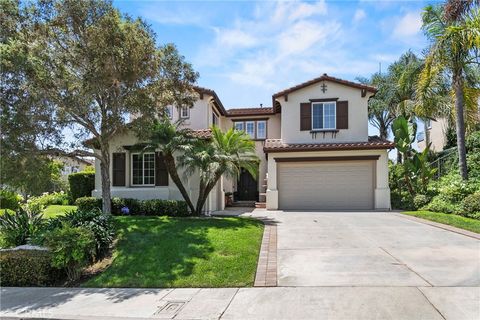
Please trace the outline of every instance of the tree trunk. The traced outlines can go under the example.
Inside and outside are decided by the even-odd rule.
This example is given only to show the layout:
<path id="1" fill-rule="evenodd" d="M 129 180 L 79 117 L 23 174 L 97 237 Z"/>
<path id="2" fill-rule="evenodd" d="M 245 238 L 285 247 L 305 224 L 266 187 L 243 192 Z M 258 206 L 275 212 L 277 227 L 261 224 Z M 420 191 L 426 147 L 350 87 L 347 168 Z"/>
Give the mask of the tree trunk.
<path id="1" fill-rule="evenodd" d="M 424 120 L 424 134 L 425 144 L 426 148 L 429 148 L 430 142 L 430 134 L 429 129 L 427 125 L 426 120 Z"/>
<path id="2" fill-rule="evenodd" d="M 190 198 L 188 193 L 183 184 L 179 176 L 178 175 L 177 168 L 175 163 L 175 159 L 172 154 L 164 154 L 164 161 L 168 172 L 171 178 L 179 190 L 187 204 L 192 215 L 195 214 L 195 208 Z"/>
<path id="3" fill-rule="evenodd" d="M 103 145 L 101 150 L 102 158 L 100 162 L 100 167 L 102 183 L 102 212 L 111 214 L 111 200 L 110 177 L 110 171 L 109 169 L 110 165 L 110 161 L 109 150 L 108 145 Z"/>
<path id="4" fill-rule="evenodd" d="M 386 140 L 388 137 L 388 128 L 383 121 L 380 123 L 379 130 L 379 135 L 381 139 Z"/>
<path id="5" fill-rule="evenodd" d="M 453 78 L 453 85 L 455 93 L 455 101 L 456 123 L 457 144 L 459 159 L 459 166 L 460 174 L 463 180 L 468 180 L 466 157 L 465 136 L 464 109 L 464 100 L 463 83 L 463 79 L 460 74 L 456 74 Z"/>
<path id="6" fill-rule="evenodd" d="M 221 176 L 222 175 L 216 175 L 210 184 L 205 185 L 204 183 L 201 183 L 199 195 L 199 197 L 197 201 L 197 205 L 196 210 L 197 215 L 201 215 L 202 211 L 203 208 L 208 198 L 208 196 L 217 183 Z"/>

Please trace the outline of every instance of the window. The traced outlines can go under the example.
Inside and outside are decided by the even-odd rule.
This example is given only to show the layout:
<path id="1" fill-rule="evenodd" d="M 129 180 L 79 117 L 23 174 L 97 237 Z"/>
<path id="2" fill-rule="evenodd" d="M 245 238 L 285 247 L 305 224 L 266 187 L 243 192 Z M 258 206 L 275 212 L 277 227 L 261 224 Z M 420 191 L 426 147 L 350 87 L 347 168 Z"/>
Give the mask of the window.
<path id="1" fill-rule="evenodd" d="M 244 129 L 244 122 L 235 122 L 234 125 L 235 129 L 239 131 L 243 131 Z"/>
<path id="2" fill-rule="evenodd" d="M 266 121 L 257 121 L 257 129 L 256 138 L 259 139 L 265 139 L 266 137 Z"/>
<path id="3" fill-rule="evenodd" d="M 219 119 L 216 113 L 214 112 L 212 112 L 212 125 L 217 126 L 219 125 Z"/>
<path id="4" fill-rule="evenodd" d="M 425 121 L 425 125 L 427 129 L 431 129 L 431 121 L 432 120 L 428 119 L 426 120 Z"/>
<path id="5" fill-rule="evenodd" d="M 252 121 L 235 121 L 234 124 L 234 128 L 239 131 L 245 131 L 252 139 L 256 139 L 261 140 L 266 139 L 267 131 L 267 121 L 265 120 L 260 120 L 256 121 L 250 120 Z"/>
<path id="6" fill-rule="evenodd" d="M 253 140 L 255 137 L 255 122 L 253 121 L 247 121 L 245 124 L 245 131 Z"/>
<path id="7" fill-rule="evenodd" d="M 336 129 L 336 102 L 325 102 L 323 103 L 312 103 L 312 130 L 317 130 Z"/>
<path id="8" fill-rule="evenodd" d="M 167 106 L 164 111 L 166 116 L 170 119 L 173 119 L 173 107 L 171 106 Z"/>
<path id="9" fill-rule="evenodd" d="M 132 154 L 132 185 L 155 185 L 155 153 L 145 153 L 143 154 Z"/>
<path id="10" fill-rule="evenodd" d="M 189 118 L 190 116 L 190 108 L 188 107 L 183 107 L 181 108 L 180 117 L 183 118 Z"/>

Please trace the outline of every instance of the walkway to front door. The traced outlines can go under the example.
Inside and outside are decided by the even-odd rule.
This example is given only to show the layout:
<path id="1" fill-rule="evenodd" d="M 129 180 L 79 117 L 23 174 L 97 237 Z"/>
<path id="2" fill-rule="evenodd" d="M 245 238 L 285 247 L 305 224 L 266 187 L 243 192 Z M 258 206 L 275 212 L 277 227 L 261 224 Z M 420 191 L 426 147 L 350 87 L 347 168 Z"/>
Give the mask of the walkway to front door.
<path id="1" fill-rule="evenodd" d="M 241 169 L 241 173 L 238 181 L 237 182 L 237 196 L 235 200 L 240 201 L 258 201 L 258 183 L 255 179 L 249 172 L 244 169 Z"/>

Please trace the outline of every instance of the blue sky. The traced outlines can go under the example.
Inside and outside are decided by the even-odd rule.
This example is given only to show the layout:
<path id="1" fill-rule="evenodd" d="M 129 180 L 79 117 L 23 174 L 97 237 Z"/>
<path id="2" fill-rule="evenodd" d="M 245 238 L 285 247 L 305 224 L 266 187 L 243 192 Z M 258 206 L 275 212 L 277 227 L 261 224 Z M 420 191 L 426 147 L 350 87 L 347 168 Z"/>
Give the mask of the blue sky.
<path id="1" fill-rule="evenodd" d="M 379 62 L 384 70 L 404 52 L 409 49 L 420 55 L 427 42 L 421 30 L 421 13 L 424 6 L 433 2 L 417 1 L 259 1 L 124 1 L 113 1 L 116 7 L 134 17 L 140 16 L 151 25 L 157 36 L 158 44 L 173 43 L 200 74 L 198 84 L 215 90 L 226 107 L 257 107 L 260 103 L 270 107 L 272 94 L 283 89 L 326 73 L 341 78 L 352 80 L 359 76 L 366 77 L 379 70 Z"/>

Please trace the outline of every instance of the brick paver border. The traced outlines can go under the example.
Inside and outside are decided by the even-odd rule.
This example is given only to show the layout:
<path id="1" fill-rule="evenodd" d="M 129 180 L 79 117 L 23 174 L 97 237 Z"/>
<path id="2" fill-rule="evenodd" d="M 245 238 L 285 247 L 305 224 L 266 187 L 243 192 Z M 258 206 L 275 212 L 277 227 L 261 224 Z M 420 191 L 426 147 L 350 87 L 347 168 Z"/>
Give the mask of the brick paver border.
<path id="1" fill-rule="evenodd" d="M 262 241 L 257 268 L 254 285 L 256 287 L 273 287 L 277 286 L 277 226 L 273 223 L 269 221 L 264 221 L 265 226 Z"/>

